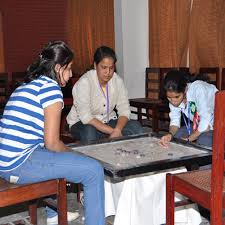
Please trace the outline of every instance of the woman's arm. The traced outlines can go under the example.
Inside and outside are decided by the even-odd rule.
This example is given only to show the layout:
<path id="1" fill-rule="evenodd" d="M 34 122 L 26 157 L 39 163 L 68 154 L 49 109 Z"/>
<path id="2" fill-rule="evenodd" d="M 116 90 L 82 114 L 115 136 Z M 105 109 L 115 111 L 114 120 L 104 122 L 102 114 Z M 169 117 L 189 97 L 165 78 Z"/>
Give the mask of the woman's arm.
<path id="1" fill-rule="evenodd" d="M 116 127 L 114 128 L 112 134 L 111 132 L 110 138 L 121 137 L 122 135 L 122 131 L 126 124 L 127 124 L 128 120 L 128 118 L 124 116 L 120 116 L 118 119 Z"/>
<path id="2" fill-rule="evenodd" d="M 168 143 L 172 140 L 173 136 L 175 135 L 179 128 L 180 127 L 174 126 L 170 126 L 169 129 L 169 133 L 161 137 L 160 142 L 159 140 L 159 144 L 163 146 L 164 147 L 168 147 Z"/>
<path id="3" fill-rule="evenodd" d="M 88 124 L 92 125 L 93 126 L 98 130 L 106 134 L 110 134 L 109 135 L 113 132 L 113 128 L 106 124 L 105 124 L 99 120 L 95 118 L 93 118 Z"/>
<path id="4" fill-rule="evenodd" d="M 68 151 L 69 149 L 68 147 L 64 145 L 64 144 L 60 139 L 60 126 L 61 118 L 62 104 L 61 102 L 57 102 L 48 106 L 44 109 L 44 143 L 46 148 L 52 151 L 60 152 L 61 151 Z"/>

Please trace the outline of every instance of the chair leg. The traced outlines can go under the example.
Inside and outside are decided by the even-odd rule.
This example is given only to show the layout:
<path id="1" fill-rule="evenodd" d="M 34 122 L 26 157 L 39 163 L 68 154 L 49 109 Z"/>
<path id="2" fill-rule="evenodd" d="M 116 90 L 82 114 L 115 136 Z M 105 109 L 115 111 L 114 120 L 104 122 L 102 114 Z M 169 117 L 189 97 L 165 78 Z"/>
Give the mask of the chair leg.
<path id="1" fill-rule="evenodd" d="M 141 124 L 142 125 L 143 125 L 142 116 L 142 108 L 138 107 L 137 110 L 137 119 Z"/>
<path id="2" fill-rule="evenodd" d="M 166 177 L 166 225 L 174 225 L 174 213 L 175 209 L 174 194 L 173 182 L 173 178 L 171 174 L 167 174 Z"/>
<path id="3" fill-rule="evenodd" d="M 82 190 L 81 189 L 81 185 L 79 182 L 77 185 L 77 202 L 80 203 L 81 203 L 81 195 L 80 194 Z"/>
<path id="4" fill-rule="evenodd" d="M 158 108 L 153 108 L 152 111 L 152 128 L 153 132 L 159 133 L 157 132 L 159 132 L 159 128 L 158 113 L 159 113 L 157 109 Z"/>
<path id="5" fill-rule="evenodd" d="M 33 200 L 35 201 L 30 201 L 29 204 L 29 210 L 30 220 L 31 224 L 36 225 L 37 225 L 37 200 Z"/>
<path id="6" fill-rule="evenodd" d="M 66 181 L 64 179 L 60 179 L 59 182 L 58 192 L 57 199 L 58 222 L 59 225 L 68 225 L 67 218 L 67 202 Z"/>
<path id="7" fill-rule="evenodd" d="M 211 202 L 210 217 L 210 225 L 224 225 L 225 223 L 225 221 L 223 217 L 223 211 L 222 202 L 218 203 L 220 202 L 216 201 L 216 205 L 213 205 L 212 200 Z M 212 198 L 212 195 L 211 196 Z"/>

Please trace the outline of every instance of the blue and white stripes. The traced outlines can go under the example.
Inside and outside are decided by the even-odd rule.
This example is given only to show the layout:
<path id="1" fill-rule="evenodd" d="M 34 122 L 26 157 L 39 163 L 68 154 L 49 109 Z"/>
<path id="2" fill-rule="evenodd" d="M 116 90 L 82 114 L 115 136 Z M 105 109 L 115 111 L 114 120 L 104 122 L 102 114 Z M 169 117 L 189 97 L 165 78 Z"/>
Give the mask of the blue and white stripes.
<path id="1" fill-rule="evenodd" d="M 57 82 L 45 76 L 41 76 L 41 77 L 27 84 L 24 84 L 16 89 L 10 98 L 5 108 L 4 113 L 0 122 L 0 171 L 6 171 L 13 170 L 24 162 L 38 145 L 44 146 L 44 108 L 48 107 L 48 106 L 57 102 L 63 102 L 62 93 L 60 88 Z"/>

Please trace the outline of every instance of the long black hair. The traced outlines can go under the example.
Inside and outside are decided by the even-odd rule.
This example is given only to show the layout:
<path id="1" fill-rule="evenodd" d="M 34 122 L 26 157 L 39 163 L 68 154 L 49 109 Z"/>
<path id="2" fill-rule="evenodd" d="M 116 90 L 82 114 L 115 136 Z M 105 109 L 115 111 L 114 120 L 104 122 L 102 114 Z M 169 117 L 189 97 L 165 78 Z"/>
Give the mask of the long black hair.
<path id="1" fill-rule="evenodd" d="M 47 44 L 47 45 L 42 51 L 39 55 L 37 60 L 27 68 L 27 75 L 25 78 L 25 83 L 27 83 L 31 81 L 36 79 L 42 75 L 48 76 L 50 78 L 56 81 L 60 84 L 60 81 L 56 73 L 55 68 L 56 64 L 58 64 L 62 67 L 66 65 L 66 68 L 68 65 L 72 60 L 74 56 L 73 51 L 62 41 L 55 41 Z"/>
<path id="2" fill-rule="evenodd" d="M 187 83 L 191 83 L 197 80 L 208 81 L 209 79 L 208 75 L 206 74 L 199 74 L 195 75 L 181 71 L 177 70 L 170 70 L 166 75 L 164 79 L 164 88 L 166 91 L 170 91 L 178 93 L 184 93 L 187 85 Z"/>

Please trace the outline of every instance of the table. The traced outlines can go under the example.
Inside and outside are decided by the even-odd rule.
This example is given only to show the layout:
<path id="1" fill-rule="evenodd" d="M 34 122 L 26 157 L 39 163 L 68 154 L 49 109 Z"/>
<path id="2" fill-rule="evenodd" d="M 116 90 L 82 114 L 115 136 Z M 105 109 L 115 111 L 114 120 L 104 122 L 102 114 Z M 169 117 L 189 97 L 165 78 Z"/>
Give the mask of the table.
<path id="1" fill-rule="evenodd" d="M 170 143 L 170 147 L 166 149 L 158 145 L 159 138 L 149 135 L 147 136 L 138 136 L 125 140 L 119 140 L 114 142 L 95 144 L 73 148 L 73 151 L 89 156 L 96 159 L 101 162 L 105 170 L 106 177 L 105 182 L 105 199 L 106 205 L 105 210 L 106 216 L 115 215 L 114 225 L 159 225 L 165 223 L 165 201 L 166 197 L 165 188 L 165 176 L 168 171 L 172 173 L 186 171 L 185 166 L 190 167 L 194 165 L 205 165 L 211 163 L 211 152 L 205 149 L 190 145 L 185 145 L 181 143 Z M 195 205 L 187 209 L 181 208 L 176 211 L 175 216 L 175 221 L 183 225 L 199 225 L 201 221 L 201 217 Z M 175 196 L 179 199 L 183 198 L 180 196 Z"/>

